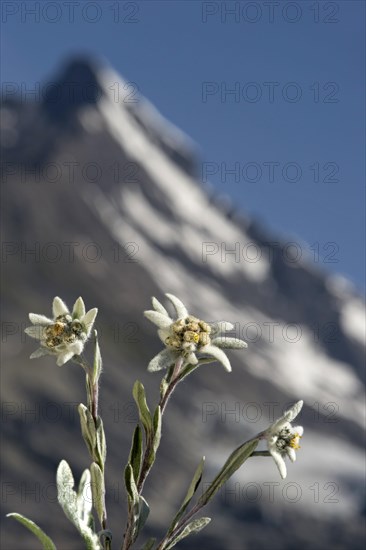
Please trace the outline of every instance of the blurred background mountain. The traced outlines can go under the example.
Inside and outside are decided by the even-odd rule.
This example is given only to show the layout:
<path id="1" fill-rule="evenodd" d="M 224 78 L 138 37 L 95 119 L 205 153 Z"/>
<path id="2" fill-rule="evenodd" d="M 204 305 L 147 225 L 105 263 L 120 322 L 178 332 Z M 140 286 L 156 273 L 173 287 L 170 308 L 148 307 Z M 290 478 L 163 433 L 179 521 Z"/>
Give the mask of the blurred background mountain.
<path id="1" fill-rule="evenodd" d="M 317 548 L 363 548 L 364 500 L 364 306 L 362 298 L 343 277 L 319 271 L 299 243 L 289 243 L 250 218 L 199 181 L 199 159 L 195 148 L 182 132 L 163 119 L 156 109 L 108 66 L 83 57 L 67 63 L 45 91 L 42 103 L 7 99 L 2 105 L 2 169 L 3 239 L 2 262 L 3 344 L 2 399 L 3 455 L 2 514 L 17 510 L 42 525 L 61 550 L 81 548 L 79 538 L 60 511 L 55 494 L 55 471 L 62 457 L 70 463 L 77 480 L 89 461 L 81 439 L 76 405 L 84 399 L 83 373 L 70 363 L 58 369 L 50 357 L 32 362 L 28 359 L 36 344 L 24 335 L 28 311 L 49 314 L 53 296 L 60 295 L 70 306 L 81 293 L 88 308 L 99 307 L 97 323 L 104 360 L 101 403 L 108 444 L 107 477 L 107 503 L 113 536 L 119 544 L 124 530 L 125 504 L 122 475 L 137 414 L 131 398 L 132 383 L 138 378 L 145 384 L 151 406 L 157 401 L 160 376 L 146 373 L 147 362 L 161 348 L 153 326 L 143 318 L 143 310 L 149 308 L 152 294 L 162 301 L 164 291 L 178 295 L 193 314 L 210 321 L 226 319 L 235 323 L 235 334 L 249 341 L 247 352 L 229 352 L 234 371 L 229 375 L 218 364 L 203 366 L 179 387 L 167 410 L 159 459 L 146 485 L 146 497 L 152 508 L 146 534 L 160 537 L 183 496 L 192 474 L 202 455 L 206 455 L 206 483 L 210 480 L 234 447 L 264 428 L 290 404 L 302 397 L 306 404 L 300 417 L 306 431 L 296 465 L 290 465 L 287 479 L 282 483 L 272 460 L 257 458 L 246 463 L 206 511 L 214 520 L 203 532 L 181 544 L 182 548 L 217 550 Z M 2 530 L 3 547 L 9 550 L 34 550 L 33 536 L 7 519 Z"/>

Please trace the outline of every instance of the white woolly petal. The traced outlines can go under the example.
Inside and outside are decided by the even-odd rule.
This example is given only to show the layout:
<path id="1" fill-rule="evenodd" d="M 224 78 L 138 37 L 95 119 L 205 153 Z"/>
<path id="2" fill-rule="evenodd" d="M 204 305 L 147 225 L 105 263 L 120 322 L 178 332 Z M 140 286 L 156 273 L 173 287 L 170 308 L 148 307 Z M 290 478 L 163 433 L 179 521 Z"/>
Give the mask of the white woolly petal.
<path id="1" fill-rule="evenodd" d="M 192 352 L 188 354 L 186 362 L 189 364 L 193 365 L 197 365 L 198 364 L 198 360 L 195 354 L 195 353 Z"/>
<path id="2" fill-rule="evenodd" d="M 293 419 L 294 420 L 301 410 L 303 406 L 303 400 L 299 400 L 301 401 L 296 402 L 290 409 L 283 414 L 283 416 L 278 419 L 272 426 L 273 430 L 277 426 L 281 428 L 287 423 L 291 423 Z"/>
<path id="3" fill-rule="evenodd" d="M 37 325 L 34 326 L 28 327 L 23 331 L 32 338 L 38 339 L 40 340 L 41 338 L 42 340 L 44 327 Z"/>
<path id="4" fill-rule="evenodd" d="M 85 305 L 83 300 L 81 296 L 75 302 L 73 307 L 72 314 L 72 318 L 75 319 L 82 319 L 85 315 L 86 310 L 85 309 Z"/>
<path id="5" fill-rule="evenodd" d="M 291 426 L 287 420 L 287 417 L 288 416 L 284 415 L 279 418 L 269 427 L 268 431 L 275 434 L 279 432 L 284 428 L 286 427 L 290 429 L 291 429 Z"/>
<path id="6" fill-rule="evenodd" d="M 288 456 L 292 462 L 295 462 L 296 460 L 296 454 L 295 449 L 291 447 L 287 447 L 286 450 Z"/>
<path id="7" fill-rule="evenodd" d="M 55 297 L 53 301 L 53 304 L 52 309 L 54 318 L 59 317 L 57 316 L 69 314 L 69 310 L 65 303 L 59 297 Z"/>
<path id="8" fill-rule="evenodd" d="M 45 355 L 49 355 L 50 353 L 48 350 L 42 347 L 39 347 L 38 349 L 33 352 L 30 356 L 30 359 L 35 359 L 41 357 Z"/>
<path id="9" fill-rule="evenodd" d="M 56 362 L 58 366 L 61 366 L 71 359 L 73 357 L 74 353 L 73 351 L 66 351 L 58 356 Z"/>
<path id="10" fill-rule="evenodd" d="M 301 410 L 303 405 L 303 400 L 300 400 L 291 407 L 285 414 L 287 417 L 288 422 L 292 422 L 293 418 L 294 420 Z"/>
<path id="11" fill-rule="evenodd" d="M 82 323 L 86 328 L 86 336 L 89 337 L 96 317 L 98 312 L 98 308 L 91 308 L 80 320 Z"/>
<path id="12" fill-rule="evenodd" d="M 199 352 L 204 354 L 213 356 L 216 359 L 220 362 L 221 362 L 225 369 L 229 372 L 231 372 L 231 367 L 230 362 L 228 358 L 224 352 L 219 348 L 215 346 L 210 344 L 200 348 Z"/>
<path id="13" fill-rule="evenodd" d="M 303 405 L 303 401 L 299 401 L 279 418 L 273 423 L 269 429 L 273 433 L 279 432 L 285 427 L 292 429 L 290 422 L 297 416 L 301 409 Z"/>
<path id="14" fill-rule="evenodd" d="M 211 342 L 212 344 L 221 348 L 232 349 L 240 349 L 247 348 L 248 346 L 246 342 L 242 340 L 236 338 L 232 338 L 223 336 L 222 337 L 218 337 L 214 338 Z"/>
<path id="15" fill-rule="evenodd" d="M 188 316 L 188 312 L 186 308 L 182 302 L 175 296 L 171 294 L 167 293 L 166 295 L 167 297 L 172 303 L 176 311 L 176 315 L 177 319 L 179 319 L 184 318 Z"/>
<path id="16" fill-rule="evenodd" d="M 300 436 L 302 436 L 304 432 L 304 428 L 301 426 L 294 426 L 296 427 L 292 427 L 292 431 L 293 433 L 297 433 Z"/>
<path id="17" fill-rule="evenodd" d="M 210 325 L 212 329 L 212 335 L 220 334 L 234 330 L 234 326 L 232 323 L 224 321 L 220 321 Z"/>
<path id="18" fill-rule="evenodd" d="M 275 462 L 280 474 L 283 480 L 284 479 L 285 479 L 287 475 L 287 471 L 285 462 L 282 456 L 279 452 L 274 450 L 270 450 L 271 455 L 273 458 Z"/>
<path id="19" fill-rule="evenodd" d="M 144 312 L 145 317 L 161 329 L 169 327 L 172 323 L 174 321 L 168 317 L 156 311 L 150 310 Z"/>
<path id="20" fill-rule="evenodd" d="M 80 340 L 76 342 L 67 346 L 67 351 L 73 353 L 73 355 L 80 355 L 82 352 L 84 348 L 84 343 Z"/>
<path id="21" fill-rule="evenodd" d="M 268 434 L 267 441 L 269 450 L 271 451 L 272 448 L 276 449 L 276 447 L 275 445 L 278 439 L 278 436 L 276 435 L 272 435 Z"/>
<path id="22" fill-rule="evenodd" d="M 165 329 L 158 329 L 158 333 L 159 337 L 164 344 L 165 344 L 167 338 L 169 337 L 170 333 L 169 329 L 167 328 L 163 328 Z"/>
<path id="23" fill-rule="evenodd" d="M 31 322 L 35 325 L 42 325 L 44 326 L 51 325 L 55 322 L 43 315 L 31 313 L 29 313 L 29 318 Z"/>
<path id="24" fill-rule="evenodd" d="M 169 315 L 167 311 L 163 305 L 154 297 L 152 297 L 152 304 L 155 310 L 165 316 L 169 317 Z"/>
<path id="25" fill-rule="evenodd" d="M 153 358 L 150 362 L 148 366 L 148 371 L 153 372 L 158 371 L 162 369 L 171 367 L 175 362 L 178 357 L 179 352 L 168 349 L 164 349 Z"/>

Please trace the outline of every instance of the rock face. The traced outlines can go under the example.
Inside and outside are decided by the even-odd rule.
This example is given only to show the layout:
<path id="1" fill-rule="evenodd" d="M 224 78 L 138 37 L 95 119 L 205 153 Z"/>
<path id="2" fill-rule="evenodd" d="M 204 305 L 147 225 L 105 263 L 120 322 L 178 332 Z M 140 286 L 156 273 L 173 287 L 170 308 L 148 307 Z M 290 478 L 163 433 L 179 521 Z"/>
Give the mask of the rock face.
<path id="1" fill-rule="evenodd" d="M 142 317 L 153 294 L 162 300 L 164 291 L 178 295 L 194 314 L 209 321 L 225 319 L 235 323 L 235 334 L 249 341 L 248 351 L 229 352 L 234 372 L 227 374 L 218 364 L 203 366 L 178 388 L 165 419 L 160 456 L 145 488 L 152 510 L 146 534 L 160 537 L 179 504 L 201 455 L 206 455 L 205 483 L 210 480 L 232 450 L 250 436 L 262 430 L 290 403 L 301 398 L 306 402 L 300 420 L 306 429 L 297 464 L 290 464 L 288 477 L 283 483 L 271 459 L 251 459 L 204 513 L 214 519 L 205 530 L 180 545 L 184 548 L 217 550 L 268 549 L 361 547 L 363 456 L 363 392 L 364 306 L 361 299 L 345 280 L 323 274 L 298 245 L 292 247 L 218 199 L 199 182 L 194 146 L 111 69 L 81 58 L 66 65 L 60 77 L 42 89 L 38 101 L 5 100 L 2 106 L 3 292 L 3 320 L 2 415 L 4 439 L 2 512 L 18 511 L 42 525 L 61 550 L 80 549 L 80 541 L 57 504 L 54 482 L 57 463 L 65 457 L 77 478 L 90 463 L 80 436 L 76 405 L 84 399 L 83 373 L 70 363 L 59 369 L 51 358 L 28 361 L 35 344 L 23 335 L 29 311 L 48 314 L 53 296 L 60 295 L 70 306 L 81 293 L 88 307 L 99 307 L 97 322 L 104 361 L 101 403 L 108 445 L 107 497 L 110 525 L 118 548 L 123 535 L 125 507 L 122 475 L 136 418 L 130 390 L 136 377 L 147 387 L 151 407 L 157 400 L 160 375 L 146 373 L 147 362 L 161 348 L 153 326 Z M 9 550 L 35 549 L 33 536 L 7 519 L 3 531 L 4 546 Z"/>

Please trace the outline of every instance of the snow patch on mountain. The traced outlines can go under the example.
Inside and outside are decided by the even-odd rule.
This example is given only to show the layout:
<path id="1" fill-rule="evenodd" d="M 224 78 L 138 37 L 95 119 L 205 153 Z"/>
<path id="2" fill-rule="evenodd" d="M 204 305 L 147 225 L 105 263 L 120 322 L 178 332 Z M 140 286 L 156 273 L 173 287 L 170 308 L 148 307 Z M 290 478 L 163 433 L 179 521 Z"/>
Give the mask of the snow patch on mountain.
<path id="1" fill-rule="evenodd" d="M 221 212 L 210 205 L 206 196 L 197 184 L 183 171 L 154 143 L 149 140 L 127 110 L 112 102 L 107 97 L 100 101 L 99 107 L 113 136 L 130 158 L 138 163 L 154 182 L 155 186 L 160 190 L 171 210 L 175 212 L 176 220 L 176 227 L 180 233 L 180 241 L 187 248 L 195 253 L 198 261 L 202 263 L 202 246 L 206 243 L 213 243 L 214 249 L 219 248 L 216 254 L 214 263 L 210 262 L 216 272 L 241 271 L 249 279 L 254 281 L 265 280 L 269 271 L 269 263 L 263 256 L 255 262 L 236 261 L 232 262 L 223 261 L 222 254 L 222 247 L 230 248 L 237 243 L 242 246 L 249 242 L 249 238 L 243 242 L 243 233 L 236 225 L 223 217 Z M 144 206 L 142 195 L 135 190 L 123 188 L 121 209 L 127 211 L 135 225 L 139 225 L 151 234 L 151 229 L 156 218 L 148 201 Z M 196 227 L 197 231 L 193 244 L 189 234 L 192 227 Z M 170 238 L 174 240 L 174 227 L 166 227 Z M 158 229 L 161 239 L 163 226 L 160 222 Z M 189 237 L 185 239 L 185 232 Z"/>
<path id="2" fill-rule="evenodd" d="M 347 300 L 341 309 L 341 324 L 344 331 L 349 337 L 364 346 L 366 338 L 366 318 L 364 305 L 360 299 L 355 298 Z"/>

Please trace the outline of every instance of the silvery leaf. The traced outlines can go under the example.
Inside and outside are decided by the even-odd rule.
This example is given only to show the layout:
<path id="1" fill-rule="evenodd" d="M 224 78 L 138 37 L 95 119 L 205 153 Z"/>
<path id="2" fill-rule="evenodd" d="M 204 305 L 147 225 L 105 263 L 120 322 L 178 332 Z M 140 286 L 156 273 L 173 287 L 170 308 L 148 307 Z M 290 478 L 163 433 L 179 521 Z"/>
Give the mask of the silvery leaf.
<path id="1" fill-rule="evenodd" d="M 20 514 L 16 513 L 10 513 L 5 517 L 12 517 L 22 524 L 36 536 L 42 544 L 43 550 L 57 550 L 55 545 L 53 542 L 44 532 L 37 524 Z"/>

